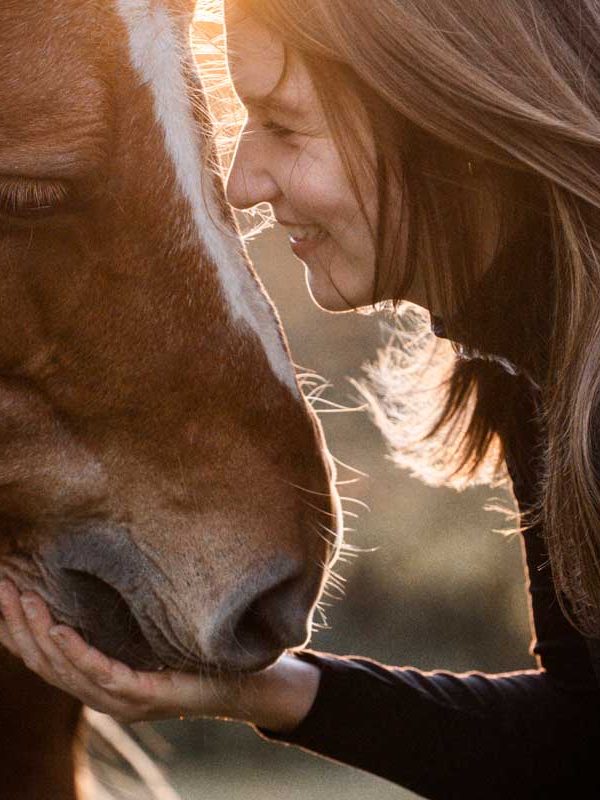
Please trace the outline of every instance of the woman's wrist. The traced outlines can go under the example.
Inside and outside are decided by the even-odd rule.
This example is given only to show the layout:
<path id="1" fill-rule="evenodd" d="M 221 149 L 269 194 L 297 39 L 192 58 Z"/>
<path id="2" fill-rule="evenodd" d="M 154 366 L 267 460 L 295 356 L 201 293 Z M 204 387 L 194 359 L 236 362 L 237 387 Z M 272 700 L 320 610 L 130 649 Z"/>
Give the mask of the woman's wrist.
<path id="1" fill-rule="evenodd" d="M 252 676 L 239 709 L 239 719 L 256 726 L 278 733 L 291 732 L 305 719 L 313 704 L 317 694 L 321 677 L 321 671 L 318 666 L 300 659 L 292 654 L 284 654 L 274 665 L 263 671 Z"/>

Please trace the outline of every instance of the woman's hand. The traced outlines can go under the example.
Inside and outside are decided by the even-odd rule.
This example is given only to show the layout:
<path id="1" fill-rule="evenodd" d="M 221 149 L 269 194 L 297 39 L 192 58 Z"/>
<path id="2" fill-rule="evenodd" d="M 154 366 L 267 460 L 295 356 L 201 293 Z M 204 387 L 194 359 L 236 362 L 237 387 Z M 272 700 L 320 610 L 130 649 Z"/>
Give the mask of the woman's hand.
<path id="1" fill-rule="evenodd" d="M 186 716 L 204 716 L 236 719 L 277 731 L 292 730 L 306 715 L 315 697 L 320 677 L 319 668 L 286 654 L 273 666 L 261 672 L 247 675 L 223 675 L 216 678 L 171 671 L 157 672 L 137 672 L 88 645 L 72 628 L 55 624 L 44 601 L 34 593 L 26 592 L 21 597 L 13 584 L 6 580 L 0 582 L 0 610 L 4 618 L 0 623 L 0 641 L 13 655 L 22 658 L 27 667 L 49 683 L 75 696 L 88 706 L 126 722 Z"/>

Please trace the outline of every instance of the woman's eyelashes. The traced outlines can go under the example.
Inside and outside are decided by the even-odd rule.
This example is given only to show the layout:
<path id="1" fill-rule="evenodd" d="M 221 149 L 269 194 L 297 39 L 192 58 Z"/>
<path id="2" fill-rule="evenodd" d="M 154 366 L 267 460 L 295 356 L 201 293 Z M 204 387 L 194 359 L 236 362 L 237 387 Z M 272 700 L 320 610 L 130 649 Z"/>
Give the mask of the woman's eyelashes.
<path id="1" fill-rule="evenodd" d="M 286 126 L 271 120 L 267 120 L 262 123 L 262 129 L 272 134 L 278 138 L 285 139 L 295 134 L 295 131 Z"/>

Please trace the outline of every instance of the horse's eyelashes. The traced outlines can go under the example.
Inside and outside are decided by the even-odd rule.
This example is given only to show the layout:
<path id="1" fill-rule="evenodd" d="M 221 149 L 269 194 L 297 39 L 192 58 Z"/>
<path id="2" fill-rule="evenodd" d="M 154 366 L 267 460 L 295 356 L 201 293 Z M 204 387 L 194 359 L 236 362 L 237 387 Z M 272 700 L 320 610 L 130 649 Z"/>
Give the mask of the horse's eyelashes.
<path id="1" fill-rule="evenodd" d="M 54 180 L 4 176 L 0 178 L 0 212 L 10 216 L 23 217 L 35 217 L 50 214 L 59 209 L 65 204 L 69 197 L 69 187 L 67 183 Z"/>

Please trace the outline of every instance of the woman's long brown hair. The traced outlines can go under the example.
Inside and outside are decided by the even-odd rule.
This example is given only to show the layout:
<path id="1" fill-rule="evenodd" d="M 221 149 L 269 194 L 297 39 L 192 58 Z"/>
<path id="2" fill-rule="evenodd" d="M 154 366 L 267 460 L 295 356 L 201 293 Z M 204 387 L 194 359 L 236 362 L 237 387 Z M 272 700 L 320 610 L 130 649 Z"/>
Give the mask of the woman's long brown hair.
<path id="1" fill-rule="evenodd" d="M 357 152 L 351 117 L 358 101 L 368 114 L 376 145 L 380 216 L 378 233 L 378 295 L 400 298 L 418 275 L 430 300 L 448 325 L 448 335 L 471 348 L 500 351 L 541 386 L 546 444 L 539 510 L 543 520 L 555 582 L 578 626 L 588 635 L 600 635 L 600 400 L 600 0 L 497 0 L 492 4 L 474 0 L 226 0 L 243 6 L 268 26 L 307 63 L 351 175 L 364 154 Z M 514 432 L 521 385 L 493 361 L 455 359 L 436 423 L 430 432 L 428 452 L 435 462 L 449 466 L 448 479 L 476 474 L 487 459 L 502 457 L 502 445 Z M 476 220 L 478 205 L 495 206 L 498 229 L 495 253 L 483 253 Z M 482 292 L 480 279 L 485 263 L 504 278 L 489 296 Z"/>

